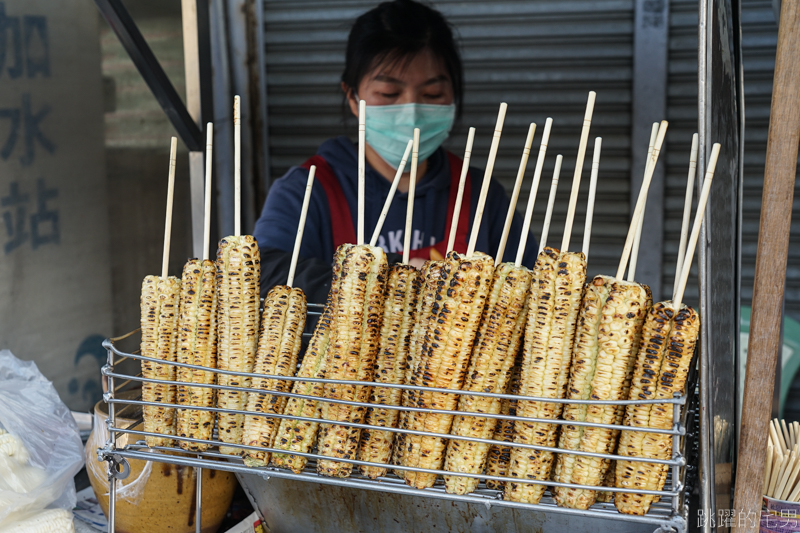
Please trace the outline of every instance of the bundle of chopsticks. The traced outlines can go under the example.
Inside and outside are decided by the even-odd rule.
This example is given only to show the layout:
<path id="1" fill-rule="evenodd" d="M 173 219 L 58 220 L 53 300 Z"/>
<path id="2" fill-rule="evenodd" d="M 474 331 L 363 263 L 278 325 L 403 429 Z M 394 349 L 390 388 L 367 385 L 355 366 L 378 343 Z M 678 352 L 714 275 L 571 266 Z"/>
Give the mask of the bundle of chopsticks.
<path id="1" fill-rule="evenodd" d="M 763 494 L 768 497 L 785 501 L 800 502 L 800 449 L 800 423 L 795 421 L 788 424 L 783 420 L 773 419 L 770 424 L 770 435 L 767 453 L 765 476 L 763 484 Z"/>

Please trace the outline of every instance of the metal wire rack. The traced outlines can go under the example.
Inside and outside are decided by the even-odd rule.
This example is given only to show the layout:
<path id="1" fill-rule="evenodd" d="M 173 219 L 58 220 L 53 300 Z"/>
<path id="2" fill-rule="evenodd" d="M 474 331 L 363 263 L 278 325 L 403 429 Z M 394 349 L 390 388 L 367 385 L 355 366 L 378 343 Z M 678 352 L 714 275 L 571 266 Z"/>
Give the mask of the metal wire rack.
<path id="1" fill-rule="evenodd" d="M 631 492 L 656 495 L 661 498 L 644 517 L 620 514 L 610 503 L 597 503 L 586 511 L 557 506 L 549 493 L 537 504 L 504 501 L 499 491 L 486 488 L 482 481 L 474 493 L 463 495 L 447 494 L 440 478 L 431 489 L 419 490 L 407 485 L 393 473 L 374 480 L 359 475 L 356 468 L 350 478 L 335 478 L 317 475 L 316 460 L 327 458 L 317 453 L 293 453 L 309 460 L 304 472 L 296 473 L 269 466 L 260 468 L 246 467 L 239 457 L 218 453 L 217 447 L 221 445 L 248 450 L 287 453 L 283 450 L 225 443 L 215 440 L 203 440 L 169 436 L 174 440 L 209 444 L 207 452 L 189 452 L 177 447 L 147 447 L 143 437 L 162 435 L 138 430 L 140 420 L 125 428 L 118 425 L 116 406 L 121 405 L 136 406 L 155 405 L 185 409 L 265 416 L 324 424 L 334 424 L 325 420 L 295 416 L 158 403 L 120 397 L 120 391 L 142 382 L 153 382 L 249 392 L 265 392 L 261 389 L 149 379 L 115 370 L 120 362 L 127 359 L 160 363 L 164 361 L 141 356 L 136 352 L 124 352 L 117 345 L 136 331 L 125 336 L 106 340 L 104 344 L 109 360 L 102 370 L 109 387 L 103 398 L 108 404 L 108 441 L 97 451 L 99 460 L 109 462 L 109 533 L 115 532 L 115 504 L 117 481 L 126 478 L 129 472 L 128 458 L 197 467 L 196 531 L 201 532 L 202 468 L 259 476 L 264 479 L 279 478 L 383 492 L 571 515 L 653 526 L 655 530 L 683 532 L 687 529 L 686 480 L 686 454 L 691 445 L 686 430 L 689 413 L 687 394 L 666 400 L 634 401 L 606 401 L 553 399 L 380 383 L 380 387 L 428 391 L 554 403 L 611 405 L 652 404 L 673 404 L 673 427 L 669 429 L 644 428 L 592 423 L 384 405 L 382 409 L 438 413 L 555 424 L 605 428 L 671 435 L 673 456 L 666 460 L 649 459 L 569 450 L 572 455 L 664 464 L 670 467 L 664 491 L 638 490 L 602 487 L 603 492 Z M 476 478 L 582 489 L 599 489 L 592 486 L 477 474 L 456 473 L 443 470 L 390 465 L 391 469 Z M 220 370 L 175 362 L 170 365 L 245 377 L 264 377 L 282 380 L 374 386 L 373 382 L 349 381 L 252 374 Z M 566 453 L 563 449 L 469 437 L 457 437 L 461 440 L 559 453 Z M 341 422 L 335 425 L 453 439 L 451 435 Z M 265 391 L 278 395 L 295 398 L 318 399 L 320 397 L 273 391 Z M 335 459 L 358 466 L 387 466 L 353 459 Z M 141 437 L 140 441 L 128 438 L 129 445 L 117 446 L 117 438 L 124 434 Z M 321 315 L 322 305 L 308 304 L 309 318 Z M 328 402 L 367 407 L 372 404 L 352 401 L 324 399 Z M 694 391 L 694 373 L 691 373 L 687 390 Z"/>

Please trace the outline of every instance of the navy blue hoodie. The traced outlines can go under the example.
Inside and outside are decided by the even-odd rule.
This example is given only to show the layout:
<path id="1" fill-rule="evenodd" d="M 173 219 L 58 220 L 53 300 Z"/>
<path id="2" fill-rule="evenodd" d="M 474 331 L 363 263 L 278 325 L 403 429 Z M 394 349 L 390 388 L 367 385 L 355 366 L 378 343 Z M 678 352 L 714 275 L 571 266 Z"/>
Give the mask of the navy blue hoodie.
<path id="1" fill-rule="evenodd" d="M 296 234 L 308 173 L 303 167 L 293 167 L 272 185 L 254 232 L 261 252 L 262 274 L 262 293 L 266 293 L 272 286 L 286 282 L 290 257 Z M 315 181 L 312 191 L 294 285 L 303 289 L 310 302 L 324 303 L 330 285 L 332 257 L 335 251 L 327 196 L 321 184 Z M 440 147 L 428 160 L 427 172 L 416 184 L 413 220 L 412 249 L 424 248 L 442 241 L 446 235 L 447 211 L 451 180 L 450 165 L 444 149 Z M 324 141 L 317 151 L 333 170 L 347 200 L 355 229 L 357 222 L 357 147 L 345 136 Z M 496 254 L 510 201 L 500 184 L 492 179 L 488 193 L 476 249 L 492 256 Z M 408 195 L 398 191 L 395 195 L 377 243 L 388 253 L 391 262 L 394 254 L 401 253 L 402 249 Z M 365 179 L 365 237 L 369 241 L 392 183 L 367 165 Z M 515 214 L 504 256 L 505 261 L 514 261 L 522 225 L 522 216 Z M 473 221 L 484 172 L 471 167 L 470 227 Z M 522 263 L 531 268 L 536 260 L 537 245 L 531 234 Z"/>

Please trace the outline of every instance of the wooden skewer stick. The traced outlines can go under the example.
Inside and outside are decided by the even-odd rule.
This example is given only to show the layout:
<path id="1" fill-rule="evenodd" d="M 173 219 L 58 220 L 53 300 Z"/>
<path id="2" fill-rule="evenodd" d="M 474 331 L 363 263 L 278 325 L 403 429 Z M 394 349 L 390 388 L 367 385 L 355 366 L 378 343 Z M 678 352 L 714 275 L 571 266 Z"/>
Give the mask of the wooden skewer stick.
<path id="1" fill-rule="evenodd" d="M 781 419 L 780 421 L 782 432 L 783 430 L 783 435 L 785 440 L 790 447 L 793 446 L 789 432 L 787 428 L 787 426 L 784 419 Z"/>
<path id="2" fill-rule="evenodd" d="M 785 500 L 790 501 L 795 502 L 800 501 L 800 483 L 795 486 L 795 487 L 791 493 Z"/>
<path id="3" fill-rule="evenodd" d="M 582 171 L 591 123 L 596 94 L 593 90 L 589 92 L 583 124 L 573 178 L 572 188 L 561 247 L 561 252 L 567 252 L 571 237 L 572 229 L 579 191 Z"/>
<path id="4" fill-rule="evenodd" d="M 673 299 L 677 291 L 680 275 L 680 271 L 685 255 L 685 250 L 686 242 L 688 237 L 694 187 L 696 174 L 698 147 L 698 134 L 694 133 L 692 139 L 689 169 L 688 174 L 684 208 L 677 261 L 673 292 Z"/>
<path id="5" fill-rule="evenodd" d="M 556 159 L 549 197 L 540 242 L 539 254 L 543 250 L 546 245 L 549 231 L 556 192 L 563 160 L 563 156 L 559 154 Z"/>
<path id="6" fill-rule="evenodd" d="M 781 454 L 786 450 L 786 446 L 782 439 L 779 435 L 777 428 L 776 420 L 771 420 L 769 424 L 769 429 L 771 438 L 777 448 L 780 450 Z"/>
<path id="7" fill-rule="evenodd" d="M 775 497 L 781 500 L 786 500 L 789 496 L 794 488 L 796 484 L 798 476 L 800 473 L 800 456 L 798 456 L 798 450 L 795 445 L 794 451 L 796 458 L 794 466 L 788 478 L 783 490 L 778 495 L 777 493 Z"/>
<path id="8" fill-rule="evenodd" d="M 583 256 L 587 261 L 590 244 L 594 208 L 596 193 L 596 187 L 599 171 L 599 165 L 602 143 L 602 137 L 597 137 L 595 141 L 590 181 L 590 186 L 588 199 L 582 249 Z"/>
<path id="9" fill-rule="evenodd" d="M 294 244 L 293 250 L 287 282 L 287 286 L 292 287 L 303 236 L 306 219 L 315 176 L 316 166 L 311 164 L 306 186 L 296 237 Z"/>
<path id="10" fill-rule="evenodd" d="M 766 468 L 763 485 L 763 489 L 762 490 L 763 494 L 768 495 L 767 492 L 771 475 L 771 469 L 773 458 L 773 445 L 769 444 L 768 446 Z"/>
<path id="11" fill-rule="evenodd" d="M 240 95 L 234 96 L 234 111 L 233 115 L 234 127 L 234 236 L 241 236 L 241 115 L 240 108 L 241 104 Z"/>
<path id="12" fill-rule="evenodd" d="M 407 205 L 406 221 L 404 235 L 403 255 L 402 264 L 407 265 L 409 261 L 411 248 L 411 241 L 412 225 L 414 201 L 416 182 L 418 159 L 418 155 L 420 132 L 420 128 L 415 128 L 413 132 L 412 154 L 409 185 Z"/>
<path id="13" fill-rule="evenodd" d="M 470 126 L 467 141 L 459 182 L 459 186 L 453 212 L 446 252 L 452 251 L 454 247 L 459 218 L 463 199 L 463 195 L 466 179 L 468 173 L 475 132 L 476 128 Z"/>
<path id="14" fill-rule="evenodd" d="M 773 470 L 767 494 L 771 495 L 774 494 L 780 475 L 785 467 L 788 461 L 790 456 L 788 454 L 781 457 L 779 462 L 777 468 L 773 468 Z"/>
<path id="15" fill-rule="evenodd" d="M 359 100 L 358 130 L 358 206 L 357 229 L 357 245 L 364 245 L 364 223 L 365 179 L 365 126 L 366 104 L 365 100 Z"/>
<path id="16" fill-rule="evenodd" d="M 496 157 L 505 116 L 507 109 L 507 104 L 504 102 L 500 104 L 498 116 L 492 139 L 489 156 L 487 162 L 485 172 L 479 197 L 467 251 L 465 257 L 471 257 L 474 253 L 478 235 L 482 219 L 487 194 Z"/>
<path id="17" fill-rule="evenodd" d="M 412 148 L 413 140 L 410 139 L 405 150 L 391 186 L 374 231 L 369 245 L 373 247 L 376 245 L 387 215 L 401 178 L 410 153 Z"/>
<path id="18" fill-rule="evenodd" d="M 791 473 L 794 468 L 797 456 L 797 453 L 793 450 L 789 455 L 788 461 L 783 466 L 778 479 L 775 489 L 772 494 L 772 497 L 780 499 L 780 497 L 785 489 L 786 484 Z"/>
<path id="19" fill-rule="evenodd" d="M 627 280 L 631 282 L 635 281 L 635 274 L 638 261 L 638 254 L 640 246 L 641 236 L 646 208 L 646 203 L 643 209 L 642 214 L 639 218 L 636 235 L 634 240 L 629 267 L 629 271 Z M 650 140 L 646 160 L 645 172 L 647 172 L 647 168 L 651 163 L 651 158 L 659 127 L 659 123 L 655 122 L 652 127 Z"/>
<path id="20" fill-rule="evenodd" d="M 205 190 L 204 219 L 203 254 L 203 260 L 209 260 L 210 233 L 211 205 L 211 197 L 212 189 L 211 184 L 213 163 L 212 165 L 213 142 L 213 123 L 209 122 L 207 125 L 207 131 L 205 171 L 206 177 Z"/>
<path id="21" fill-rule="evenodd" d="M 662 121 L 660 125 L 658 134 L 651 159 L 655 163 L 647 166 L 634 212 L 631 221 L 626 241 L 618 268 L 616 278 L 622 279 L 627 265 L 638 225 L 638 219 L 642 215 L 647 195 L 657 159 L 661 149 L 668 125 L 667 121 Z"/>
<path id="22" fill-rule="evenodd" d="M 168 276 L 169 256 L 171 240 L 171 229 L 173 208 L 174 186 L 176 165 L 177 137 L 172 137 L 171 141 L 169 165 L 168 178 L 168 185 L 165 226 L 163 256 L 162 257 L 162 269 L 161 278 L 165 280 Z"/>
<path id="23" fill-rule="evenodd" d="M 495 261 L 496 266 L 502 263 L 508 236 L 515 212 L 520 190 L 527 165 L 536 127 L 536 123 L 531 123 L 529 129 L 514 186 L 502 234 Z"/>
<path id="24" fill-rule="evenodd" d="M 712 181 L 720 150 L 720 144 L 716 142 L 713 146 L 712 151 L 705 176 L 692 231 L 687 247 L 684 263 L 681 269 L 681 279 L 674 300 L 674 309 L 676 313 L 680 310 L 681 303 L 687 283 L 691 265 L 699 235 Z"/>
<path id="25" fill-rule="evenodd" d="M 525 250 L 530 230 L 530 226 L 535 203 L 538 191 L 541 175 L 549 140 L 553 119 L 548 117 L 545 123 L 539 152 L 527 205 L 515 262 L 516 268 L 521 265 Z"/>

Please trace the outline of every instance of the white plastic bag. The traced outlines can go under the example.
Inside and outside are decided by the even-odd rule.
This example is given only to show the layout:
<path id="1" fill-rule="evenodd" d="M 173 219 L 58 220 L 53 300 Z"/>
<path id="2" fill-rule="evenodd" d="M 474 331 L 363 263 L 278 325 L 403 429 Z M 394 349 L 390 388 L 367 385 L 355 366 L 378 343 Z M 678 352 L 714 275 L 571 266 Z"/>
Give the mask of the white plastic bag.
<path id="1" fill-rule="evenodd" d="M 72 509 L 77 501 L 73 478 L 84 464 L 83 449 L 78 429 L 68 408 L 63 404 L 51 382 L 42 375 L 34 363 L 18 360 L 9 350 L 0 350 L 0 427 L 21 440 L 29 456 L 28 467 L 39 471 L 42 481 L 30 491 L 18 492 L 7 485 L 0 488 L 0 528 L 22 515 L 46 508 Z"/>

